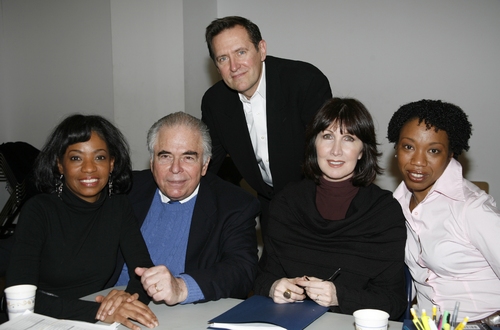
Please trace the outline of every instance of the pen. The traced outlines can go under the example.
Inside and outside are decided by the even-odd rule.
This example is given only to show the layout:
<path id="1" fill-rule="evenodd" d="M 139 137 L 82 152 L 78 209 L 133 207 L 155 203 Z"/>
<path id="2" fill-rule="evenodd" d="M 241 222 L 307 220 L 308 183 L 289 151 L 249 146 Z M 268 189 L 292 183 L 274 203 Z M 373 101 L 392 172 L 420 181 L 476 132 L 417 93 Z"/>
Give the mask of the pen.
<path id="1" fill-rule="evenodd" d="M 430 330 L 429 325 L 429 318 L 426 313 L 425 309 L 422 309 L 421 318 L 421 320 L 425 329 L 426 330 Z"/>
<path id="2" fill-rule="evenodd" d="M 441 330 L 442 324 L 442 318 L 443 318 L 441 314 L 440 316 L 437 323 L 438 330 Z"/>
<path id="3" fill-rule="evenodd" d="M 338 268 L 328 279 L 322 281 L 333 281 L 339 273 L 341 269 L 342 268 Z"/>
<path id="4" fill-rule="evenodd" d="M 451 319 L 450 326 L 455 328 L 460 304 L 460 302 L 457 301 L 455 305 L 454 311 L 453 312 L 453 316 L 452 314 Z"/>
<path id="5" fill-rule="evenodd" d="M 457 326 L 455 329 L 456 330 L 463 330 L 465 326 L 466 326 L 469 319 L 467 316 L 466 316 L 463 321 L 459 324 Z"/>
<path id="6" fill-rule="evenodd" d="M 432 307 L 432 321 L 436 322 L 437 307 L 438 306 L 434 305 Z"/>
<path id="7" fill-rule="evenodd" d="M 414 323 L 417 330 L 425 330 L 420 322 L 417 318 L 413 318 L 412 321 Z"/>
<path id="8" fill-rule="evenodd" d="M 417 329 L 418 330 L 426 330 L 422 324 L 419 320 L 414 308 L 411 308 L 410 310 L 412 317 L 413 315 L 412 321 L 415 325 Z"/>
<path id="9" fill-rule="evenodd" d="M 446 323 L 447 325 L 449 313 L 448 311 L 444 311 L 443 315 L 442 316 L 442 325 L 440 329 L 437 330 L 444 330 Z"/>
<path id="10" fill-rule="evenodd" d="M 437 330 L 437 326 L 436 323 L 429 318 L 429 326 L 430 330 Z"/>

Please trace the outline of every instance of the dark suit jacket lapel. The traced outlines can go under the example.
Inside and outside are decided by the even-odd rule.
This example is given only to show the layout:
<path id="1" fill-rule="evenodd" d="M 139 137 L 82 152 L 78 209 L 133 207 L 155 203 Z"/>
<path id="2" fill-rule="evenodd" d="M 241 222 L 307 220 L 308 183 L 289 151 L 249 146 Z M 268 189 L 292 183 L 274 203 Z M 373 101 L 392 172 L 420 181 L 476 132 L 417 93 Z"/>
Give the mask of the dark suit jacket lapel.
<path id="1" fill-rule="evenodd" d="M 205 251 L 204 247 L 216 223 L 217 209 L 216 207 L 217 203 L 216 197 L 209 184 L 203 176 L 200 181 L 200 185 L 193 213 L 187 248 L 185 270 L 187 271 L 199 268 L 199 263 L 203 253 L 200 255 L 199 251 Z"/>
<path id="2" fill-rule="evenodd" d="M 279 164 L 281 160 L 279 159 L 274 159 L 273 156 L 279 155 L 282 153 L 283 143 L 283 139 L 288 139 L 289 137 L 284 135 L 282 129 L 279 129 L 287 119 L 287 113 L 284 107 L 286 103 L 283 86 L 288 86 L 288 82 L 282 82 L 279 76 L 279 72 L 273 57 L 268 56 L 266 60 L 266 110 L 268 142 L 268 149 L 271 167 L 271 172 L 273 177 L 277 174 L 273 170 L 273 165 Z"/>
<path id="3" fill-rule="evenodd" d="M 237 167 L 242 169 L 243 175 L 252 186 L 260 186 L 260 189 L 255 189 L 262 193 L 269 189 L 263 180 L 256 159 L 251 140 L 249 134 L 242 103 L 237 93 L 235 93 L 235 97 L 229 98 L 225 108 L 223 121 L 228 132 L 230 132 L 227 136 L 235 137 L 234 141 L 227 141 L 227 145 L 231 146 L 228 151 L 233 159 Z"/>
<path id="4" fill-rule="evenodd" d="M 153 176 L 150 170 L 144 170 L 139 172 L 135 170 L 133 175 L 134 179 L 133 183 L 135 188 L 129 193 L 128 197 L 132 204 L 134 212 L 137 218 L 139 224 L 141 227 L 145 219 L 149 210 L 154 197 L 154 195 L 157 190 L 157 186 Z"/>

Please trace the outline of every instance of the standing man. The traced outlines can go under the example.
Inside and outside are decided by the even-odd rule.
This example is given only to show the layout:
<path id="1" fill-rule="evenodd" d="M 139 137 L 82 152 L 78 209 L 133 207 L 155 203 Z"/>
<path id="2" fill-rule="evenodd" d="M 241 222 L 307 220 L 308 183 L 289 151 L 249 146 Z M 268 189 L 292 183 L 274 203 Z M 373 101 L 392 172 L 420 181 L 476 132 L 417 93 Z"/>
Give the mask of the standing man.
<path id="1" fill-rule="evenodd" d="M 134 173 L 134 182 L 129 197 L 153 262 L 157 266 L 150 268 L 136 268 L 135 272 L 141 279 L 144 288 L 155 301 L 163 301 L 168 305 L 217 300 L 221 298 L 246 298 L 252 287 L 255 276 L 258 258 L 255 225 L 255 219 L 260 209 L 258 200 L 243 189 L 223 180 L 215 175 L 207 172 L 211 154 L 211 141 L 206 125 L 200 120 L 181 111 L 163 117 L 149 129 L 147 140 L 150 157 L 150 169 Z M 123 267 L 117 286 L 127 282 L 128 272 Z"/>
<path id="2" fill-rule="evenodd" d="M 208 125 L 213 145 L 213 154 L 210 171 L 217 173 L 225 157 L 228 153 L 241 175 L 258 194 L 262 209 L 261 225 L 264 235 L 270 199 L 288 183 L 302 178 L 301 167 L 304 155 L 304 132 L 307 125 L 326 100 L 332 97 L 330 86 L 327 78 L 319 69 L 308 63 L 267 56 L 266 43 L 262 38 L 258 26 L 245 18 L 232 16 L 214 20 L 206 29 L 206 39 L 210 55 L 223 79 L 207 90 L 202 100 L 202 120 Z"/>

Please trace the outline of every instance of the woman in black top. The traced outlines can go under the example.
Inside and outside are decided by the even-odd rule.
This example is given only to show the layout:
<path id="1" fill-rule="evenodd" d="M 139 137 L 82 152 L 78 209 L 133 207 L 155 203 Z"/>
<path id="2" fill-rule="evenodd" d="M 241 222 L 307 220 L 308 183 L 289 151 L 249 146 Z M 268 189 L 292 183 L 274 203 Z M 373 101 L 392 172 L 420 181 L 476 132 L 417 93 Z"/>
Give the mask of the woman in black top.
<path id="1" fill-rule="evenodd" d="M 351 314 L 357 309 L 370 308 L 384 310 L 390 314 L 391 319 L 398 319 L 406 307 L 404 283 L 404 250 L 406 235 L 404 217 L 399 204 L 389 191 L 383 190 L 372 182 L 380 171 L 376 138 L 372 117 L 358 100 L 334 98 L 328 101 L 316 115 L 306 133 L 306 156 L 304 169 L 307 179 L 290 184 L 272 200 L 270 207 L 270 221 L 255 286 L 255 293 L 272 297 L 276 303 L 290 303 L 308 298 L 336 312 Z M 336 272 L 336 277 L 329 279 Z"/>
<path id="2" fill-rule="evenodd" d="M 128 319 L 133 319 L 149 327 L 158 325 L 156 317 L 148 307 L 149 299 L 140 282 L 133 272 L 136 267 L 152 267 L 152 262 L 125 193 L 131 187 L 131 168 L 128 145 L 120 131 L 105 119 L 99 116 L 72 115 L 61 122 L 51 134 L 36 161 L 34 171 L 36 184 L 39 190 L 45 192 L 30 199 L 22 209 L 15 232 L 15 242 L 7 272 L 6 285 L 32 284 L 37 286 L 35 312 L 54 317 L 95 322 L 103 297 L 99 297 L 96 302 L 78 299 L 104 289 L 115 268 L 118 251 L 121 250 L 132 272 L 126 293 L 112 292 L 106 301 L 116 302 L 117 307 L 112 315 L 106 315 L 98 318 L 108 323 L 119 322 L 132 329 L 140 329 Z"/>

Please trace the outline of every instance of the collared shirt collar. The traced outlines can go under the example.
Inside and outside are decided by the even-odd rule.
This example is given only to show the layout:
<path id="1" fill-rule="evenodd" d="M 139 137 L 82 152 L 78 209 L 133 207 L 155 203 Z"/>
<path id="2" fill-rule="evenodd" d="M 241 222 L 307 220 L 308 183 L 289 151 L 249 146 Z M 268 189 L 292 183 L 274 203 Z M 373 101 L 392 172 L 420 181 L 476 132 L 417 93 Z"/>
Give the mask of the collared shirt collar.
<path id="1" fill-rule="evenodd" d="M 196 188 L 191 195 L 184 199 L 179 201 L 181 204 L 187 202 L 193 198 L 197 195 L 199 190 L 200 184 L 198 184 Z M 172 200 L 169 198 L 161 192 L 162 191 L 158 189 L 158 191 L 160 195 L 162 203 L 168 203 Z"/>

